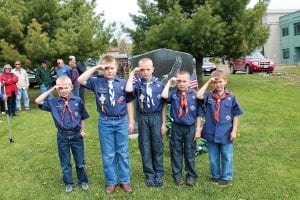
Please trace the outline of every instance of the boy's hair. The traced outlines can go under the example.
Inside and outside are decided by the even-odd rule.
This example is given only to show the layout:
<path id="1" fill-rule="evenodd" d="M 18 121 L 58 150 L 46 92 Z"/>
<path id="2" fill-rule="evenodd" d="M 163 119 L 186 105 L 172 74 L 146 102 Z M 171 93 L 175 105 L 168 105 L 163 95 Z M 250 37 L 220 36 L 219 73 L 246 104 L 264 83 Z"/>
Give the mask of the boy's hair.
<path id="1" fill-rule="evenodd" d="M 217 69 L 211 73 L 211 77 L 213 78 L 216 77 L 220 77 L 224 79 L 226 79 L 226 77 L 225 72 L 221 69 Z"/>
<path id="2" fill-rule="evenodd" d="M 118 64 L 116 59 L 114 59 L 116 58 L 110 55 L 106 55 L 102 57 L 101 62 L 102 63 L 111 63 L 118 67 Z"/>
<path id="3" fill-rule="evenodd" d="M 140 65 L 140 63 L 151 62 L 153 67 L 153 62 L 151 58 L 145 57 L 146 58 L 142 58 L 138 61 L 138 65 Z"/>
<path id="4" fill-rule="evenodd" d="M 179 75 L 188 75 L 189 79 L 190 77 L 190 73 L 188 71 L 184 70 L 180 70 L 176 75 L 176 76 Z"/>
<path id="5" fill-rule="evenodd" d="M 71 80 L 68 76 L 64 75 L 62 77 L 61 75 L 58 79 L 57 77 L 56 84 L 68 84 L 72 85 L 72 81 Z"/>

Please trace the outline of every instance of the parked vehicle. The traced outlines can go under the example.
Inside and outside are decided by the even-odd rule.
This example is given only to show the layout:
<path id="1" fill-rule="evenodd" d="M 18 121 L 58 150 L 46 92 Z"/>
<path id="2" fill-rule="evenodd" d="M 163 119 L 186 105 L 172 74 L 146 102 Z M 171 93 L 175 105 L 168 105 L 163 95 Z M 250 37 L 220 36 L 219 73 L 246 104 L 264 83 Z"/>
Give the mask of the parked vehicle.
<path id="1" fill-rule="evenodd" d="M 270 59 L 264 57 L 261 52 L 257 51 L 256 51 L 251 54 L 242 58 L 238 59 L 231 60 L 229 65 L 230 73 L 234 74 L 237 71 L 243 71 L 249 74 L 256 72 L 263 72 L 272 73 L 275 67 L 274 62 Z"/>
<path id="2" fill-rule="evenodd" d="M 202 74 L 205 75 L 210 75 L 215 69 L 216 71 L 216 65 L 214 63 L 210 62 L 210 58 L 208 57 L 204 57 L 203 59 L 202 70 Z"/>

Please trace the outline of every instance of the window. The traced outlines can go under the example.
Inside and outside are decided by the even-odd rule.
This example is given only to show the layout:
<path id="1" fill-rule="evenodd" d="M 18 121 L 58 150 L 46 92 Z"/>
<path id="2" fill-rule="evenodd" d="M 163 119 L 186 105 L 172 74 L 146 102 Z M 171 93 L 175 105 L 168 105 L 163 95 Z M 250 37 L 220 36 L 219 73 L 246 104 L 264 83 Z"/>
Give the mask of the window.
<path id="1" fill-rule="evenodd" d="M 296 23 L 294 25 L 294 34 L 296 35 L 300 35 L 300 22 Z"/>
<path id="2" fill-rule="evenodd" d="M 284 49 L 282 50 L 283 54 L 283 59 L 289 59 L 290 57 L 289 53 L 289 49 Z"/>
<path id="3" fill-rule="evenodd" d="M 284 36 L 288 36 L 289 34 L 289 28 L 287 27 L 283 28 L 282 29 L 282 34 L 283 38 Z"/>

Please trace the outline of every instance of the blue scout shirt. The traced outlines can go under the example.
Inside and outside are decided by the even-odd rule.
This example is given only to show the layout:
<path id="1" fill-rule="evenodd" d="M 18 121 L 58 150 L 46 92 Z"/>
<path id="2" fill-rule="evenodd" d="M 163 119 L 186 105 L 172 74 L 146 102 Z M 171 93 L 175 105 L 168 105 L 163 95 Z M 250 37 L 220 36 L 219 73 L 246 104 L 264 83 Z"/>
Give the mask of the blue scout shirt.
<path id="1" fill-rule="evenodd" d="M 184 112 L 183 117 L 179 118 L 178 115 L 180 107 L 181 91 L 177 90 L 174 90 L 169 92 L 169 96 L 167 100 L 167 102 L 171 104 L 171 116 L 176 124 L 187 125 L 194 125 L 196 122 L 196 118 L 201 115 L 200 114 L 201 108 L 202 107 L 198 106 L 199 102 L 194 91 L 192 89 L 188 89 L 186 92 L 186 96 L 188 108 L 188 113 L 186 116 Z"/>
<path id="2" fill-rule="evenodd" d="M 93 77 L 87 80 L 87 82 L 86 87 L 95 93 L 96 100 L 97 110 L 100 114 L 109 117 L 122 117 L 126 115 L 127 111 L 127 103 L 131 102 L 133 99 L 133 97 L 131 93 L 126 93 L 125 91 L 126 81 L 117 77 L 114 78 L 113 85 L 114 91 L 115 105 L 113 106 L 111 105 L 109 100 L 108 81 L 105 77 L 101 78 L 95 77 Z"/>
<path id="3" fill-rule="evenodd" d="M 136 102 L 137 111 L 141 113 L 152 113 L 161 112 L 163 104 L 163 102 L 161 98 L 161 94 L 164 87 L 164 84 L 157 79 L 156 77 L 152 77 L 150 81 L 150 86 L 152 91 L 152 95 L 151 98 L 147 96 L 146 87 L 146 83 L 145 79 L 141 78 L 137 78 L 137 80 L 134 84 L 134 96 L 135 94 L 137 101 Z M 150 103 L 150 107 L 147 106 L 147 97 L 152 100 Z"/>
<path id="4" fill-rule="evenodd" d="M 67 108 L 66 110 L 65 108 L 65 114 L 63 115 L 64 108 L 65 102 L 61 97 L 55 98 L 45 99 L 44 103 L 41 105 L 39 105 L 39 108 L 46 111 L 51 112 L 53 118 L 56 126 L 58 130 L 70 131 L 74 131 L 76 132 L 81 130 L 81 120 L 87 119 L 89 116 L 83 103 L 83 102 L 80 97 L 71 96 L 73 97 L 69 97 L 68 102 L 73 114 L 74 119 L 73 121 L 72 116 Z M 64 120 L 62 120 L 62 119 L 64 115 Z"/>
<path id="5" fill-rule="evenodd" d="M 224 144 L 231 143 L 230 138 L 230 134 L 232 130 L 233 122 L 233 117 L 240 115 L 243 113 L 242 109 L 236 99 L 235 96 L 230 93 L 229 96 L 222 100 L 219 113 L 219 120 L 217 123 L 214 118 L 214 113 L 216 109 L 216 100 L 212 98 L 211 92 L 205 92 L 203 101 L 206 108 L 206 117 L 204 126 L 202 130 L 202 137 L 204 138 L 209 142 Z M 230 92 L 226 90 L 225 92 Z"/>

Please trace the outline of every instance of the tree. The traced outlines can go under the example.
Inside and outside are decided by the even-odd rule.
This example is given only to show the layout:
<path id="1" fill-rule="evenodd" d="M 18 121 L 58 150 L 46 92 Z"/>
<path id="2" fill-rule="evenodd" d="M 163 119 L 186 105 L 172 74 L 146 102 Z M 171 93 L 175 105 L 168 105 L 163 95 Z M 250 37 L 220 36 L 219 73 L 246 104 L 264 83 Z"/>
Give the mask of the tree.
<path id="1" fill-rule="evenodd" d="M 96 58 L 108 49 L 110 39 L 114 30 L 114 24 L 104 27 L 103 14 L 96 15 L 94 11 L 96 5 L 94 0 L 21 0 L 17 1 L 13 0 L 0 0 L 0 57 L 0 65 L 8 62 L 12 62 L 17 59 L 23 62 L 23 66 L 30 68 L 34 67 L 39 64 L 41 60 L 46 59 L 54 61 L 57 57 L 67 58 L 70 54 L 74 55 L 80 60 L 84 60 L 88 58 Z"/>
<path id="2" fill-rule="evenodd" d="M 249 53 L 263 44 L 267 40 L 268 34 L 268 28 L 262 26 L 261 19 L 266 10 L 268 1 L 264 0 L 259 1 L 253 9 L 247 9 L 248 0 L 195 0 L 191 1 L 179 0 L 180 1 L 172 0 L 138 0 L 138 4 L 141 10 L 141 15 L 131 15 L 133 21 L 136 25 L 136 30 L 126 29 L 133 41 L 133 53 L 141 53 L 158 48 L 169 48 L 190 53 L 196 58 L 196 65 L 198 81 L 202 82 L 202 59 L 206 56 L 216 56 L 232 58 L 236 58 Z"/>

